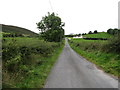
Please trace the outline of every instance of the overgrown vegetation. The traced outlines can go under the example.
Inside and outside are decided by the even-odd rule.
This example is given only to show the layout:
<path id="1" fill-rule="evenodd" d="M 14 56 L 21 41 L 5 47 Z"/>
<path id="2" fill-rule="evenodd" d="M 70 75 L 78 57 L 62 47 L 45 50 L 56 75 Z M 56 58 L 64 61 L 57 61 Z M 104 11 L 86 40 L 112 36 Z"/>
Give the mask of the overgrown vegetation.
<path id="1" fill-rule="evenodd" d="M 3 78 L 3 88 L 42 88 L 44 85 L 46 79 L 51 68 L 62 50 L 62 49 L 64 45 L 64 29 L 62 28 L 64 25 L 65 24 L 61 22 L 61 18 L 57 16 L 54 13 L 50 14 L 49 12 L 48 16 L 43 17 L 41 21 L 38 23 L 37 24 L 38 27 L 41 32 L 38 39 L 38 34 L 35 33 L 26 29 L 18 27 L 5 25 L 2 25 L 3 32 L 1 33 L 0 34 L 2 34 L 1 37 L 3 36 L 2 43 L 2 54 L 3 72 L 2 71 Z"/>
<path id="2" fill-rule="evenodd" d="M 119 64 L 120 66 L 120 36 L 116 36 L 115 38 L 115 35 L 113 39 L 112 37 L 110 40 L 103 41 L 99 40 L 91 40 L 77 39 L 73 39 L 69 41 L 70 44 L 73 49 L 84 57 L 91 61 L 92 62 L 96 64 L 101 68 L 105 70 L 104 71 L 112 74 L 116 76 L 120 76 L 120 72 L 119 74 L 120 69 Z M 107 37 L 106 35 L 105 37 Z"/>
<path id="3" fill-rule="evenodd" d="M 108 42 L 109 43 L 104 46 L 107 50 L 106 51 L 120 54 L 120 34 L 115 34 L 117 35 L 113 35 L 115 36 L 109 40 Z"/>
<path id="4" fill-rule="evenodd" d="M 6 87 L 13 88 L 34 88 L 39 87 L 37 88 L 42 88 L 43 85 L 45 80 L 46 79 L 49 72 L 56 59 L 60 52 L 62 47 L 63 47 L 63 42 L 56 43 L 54 42 L 45 42 L 44 40 L 40 40 L 37 38 L 33 38 L 20 37 L 16 38 L 3 38 L 2 52 L 3 58 L 3 88 L 8 88 Z"/>

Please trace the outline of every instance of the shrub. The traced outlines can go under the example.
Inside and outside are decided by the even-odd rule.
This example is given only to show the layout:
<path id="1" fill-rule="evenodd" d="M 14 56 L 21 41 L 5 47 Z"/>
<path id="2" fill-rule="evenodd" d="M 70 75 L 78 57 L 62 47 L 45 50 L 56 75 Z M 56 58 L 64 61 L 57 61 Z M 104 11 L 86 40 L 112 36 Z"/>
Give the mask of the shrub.
<path id="1" fill-rule="evenodd" d="M 11 72 L 17 72 L 15 71 L 19 70 L 19 68 L 21 64 L 24 65 L 32 65 L 30 64 L 34 62 L 38 62 L 39 61 L 34 61 L 33 56 L 34 58 L 37 54 L 38 55 L 42 57 L 46 57 L 50 55 L 54 52 L 55 48 L 58 48 L 60 44 L 58 43 L 50 42 L 52 43 L 48 42 L 45 42 L 41 40 L 37 40 L 32 43 L 31 44 L 32 40 L 31 42 L 32 39 L 31 38 L 29 42 L 28 40 L 29 44 L 30 45 L 25 45 L 24 42 L 21 41 L 21 40 L 13 38 L 11 40 L 10 38 L 6 40 L 4 37 L 3 42 L 2 51 L 3 67 L 3 68 Z M 24 41 L 26 41 L 25 39 Z"/>
<path id="2" fill-rule="evenodd" d="M 105 47 L 107 50 L 108 51 L 118 53 L 120 53 L 120 34 L 117 34 L 115 37 L 110 39 L 107 45 L 105 45 Z"/>

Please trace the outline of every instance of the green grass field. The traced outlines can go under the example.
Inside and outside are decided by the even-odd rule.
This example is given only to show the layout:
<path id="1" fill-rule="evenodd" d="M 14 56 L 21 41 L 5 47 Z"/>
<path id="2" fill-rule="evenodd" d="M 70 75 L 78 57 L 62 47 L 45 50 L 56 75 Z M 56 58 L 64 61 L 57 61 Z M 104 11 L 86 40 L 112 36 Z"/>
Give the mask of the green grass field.
<path id="1" fill-rule="evenodd" d="M 119 70 L 120 70 L 119 64 L 120 62 L 120 55 L 116 53 L 111 52 L 107 52 L 106 49 L 107 47 L 104 46 L 108 43 L 108 41 L 98 40 L 91 40 L 77 39 L 73 39 L 69 41 L 71 47 L 78 53 L 87 59 L 95 64 L 100 68 L 104 70 L 106 72 L 112 74 L 116 76 L 120 76 Z"/>
<path id="2" fill-rule="evenodd" d="M 3 61 L 2 59 L 3 65 L 3 88 L 42 88 L 44 85 L 46 79 L 53 65 L 57 59 L 60 53 L 61 52 L 64 45 L 64 42 L 57 43 L 53 42 L 47 42 L 38 38 L 34 38 L 20 37 L 17 37 L 13 38 L 3 38 L 2 40 L 3 44 L 2 47 Z"/>
<path id="3" fill-rule="evenodd" d="M 73 41 L 77 43 L 79 42 L 86 43 L 100 43 L 98 42 L 103 43 L 107 43 L 107 40 L 87 40 L 80 38 L 73 38 L 75 39 L 71 38 L 72 40 Z"/>
<path id="4" fill-rule="evenodd" d="M 38 36 L 38 34 L 27 29 L 16 26 L 6 25 L 2 25 L 2 32 L 9 33 L 23 34 L 33 36 Z"/>
<path id="5" fill-rule="evenodd" d="M 99 32 L 96 34 L 91 34 L 83 35 L 83 37 L 92 38 L 110 38 L 114 36 L 112 35 L 111 35 L 105 32 Z"/>

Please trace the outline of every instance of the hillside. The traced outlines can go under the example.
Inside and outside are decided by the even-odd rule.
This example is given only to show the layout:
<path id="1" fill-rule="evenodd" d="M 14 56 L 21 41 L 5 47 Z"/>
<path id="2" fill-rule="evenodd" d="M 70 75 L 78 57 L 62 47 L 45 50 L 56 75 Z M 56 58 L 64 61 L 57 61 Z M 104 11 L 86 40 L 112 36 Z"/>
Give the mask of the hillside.
<path id="1" fill-rule="evenodd" d="M 27 29 L 15 26 L 7 25 L 2 25 L 2 31 L 6 33 L 12 33 L 19 34 L 23 34 L 33 36 L 37 36 L 38 34 Z"/>
<path id="2" fill-rule="evenodd" d="M 112 35 L 111 35 L 105 32 L 99 32 L 96 34 L 89 34 L 83 35 L 83 37 L 90 38 L 110 38 L 114 36 Z"/>

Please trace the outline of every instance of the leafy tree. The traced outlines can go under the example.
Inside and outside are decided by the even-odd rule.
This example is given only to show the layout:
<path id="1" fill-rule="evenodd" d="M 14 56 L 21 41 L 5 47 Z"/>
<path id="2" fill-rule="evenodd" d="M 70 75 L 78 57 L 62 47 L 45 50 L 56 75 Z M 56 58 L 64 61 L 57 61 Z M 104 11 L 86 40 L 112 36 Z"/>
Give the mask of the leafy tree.
<path id="1" fill-rule="evenodd" d="M 95 34 L 98 33 L 96 29 L 94 32 Z"/>
<path id="2" fill-rule="evenodd" d="M 82 33 L 82 35 L 87 35 L 84 33 Z"/>
<path id="3" fill-rule="evenodd" d="M 88 35 L 89 34 L 93 34 L 92 31 L 89 31 Z"/>
<path id="4" fill-rule="evenodd" d="M 114 35 L 119 34 L 120 32 L 120 30 L 116 28 L 114 29 L 109 29 L 108 28 L 107 33 Z"/>
<path id="5" fill-rule="evenodd" d="M 82 34 L 78 34 L 79 38 L 81 35 Z"/>
<path id="6" fill-rule="evenodd" d="M 51 41 L 58 42 L 62 41 L 62 40 L 64 37 L 64 31 L 63 26 L 65 26 L 65 23 L 62 22 L 60 17 L 56 16 L 53 12 L 52 14 L 48 13 L 48 15 L 42 18 L 42 20 L 38 23 L 37 24 L 37 28 L 41 31 L 41 35 L 46 41 L 50 41 L 53 42 Z"/>
<path id="7" fill-rule="evenodd" d="M 113 35 L 114 34 L 114 30 L 110 28 L 110 29 L 107 30 L 107 34 L 108 33 Z"/>

